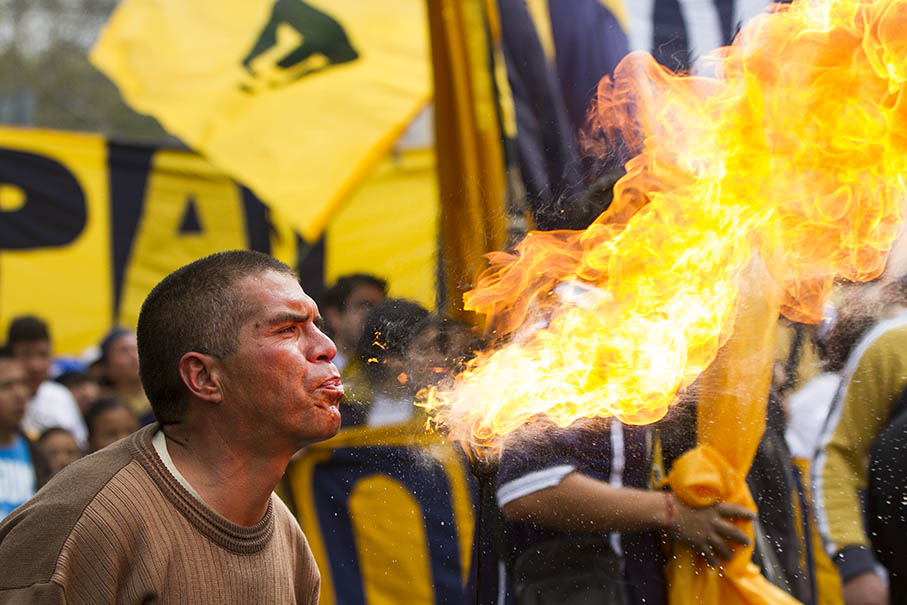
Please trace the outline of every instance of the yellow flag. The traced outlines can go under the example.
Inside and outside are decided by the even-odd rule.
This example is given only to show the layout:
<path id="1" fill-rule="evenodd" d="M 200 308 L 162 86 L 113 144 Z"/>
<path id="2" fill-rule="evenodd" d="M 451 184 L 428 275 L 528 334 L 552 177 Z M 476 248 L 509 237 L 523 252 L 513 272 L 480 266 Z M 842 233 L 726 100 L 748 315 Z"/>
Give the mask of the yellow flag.
<path id="1" fill-rule="evenodd" d="M 755 267 L 744 279 L 732 335 L 719 351 L 716 358 L 701 376 L 697 431 L 699 444 L 674 462 L 668 480 L 674 494 L 689 506 L 702 509 L 722 501 L 756 511 L 756 506 L 745 481 L 763 434 L 773 366 L 777 320 L 781 303 L 781 292 L 773 285 L 767 272 Z M 665 570 L 668 586 L 668 600 L 672 605 L 692 602 L 710 605 L 797 605 L 799 601 L 771 583 L 751 560 L 755 539 L 752 523 L 740 519 L 733 521 L 750 539 L 749 545 L 735 545 L 733 558 L 724 562 L 721 568 L 711 566 L 690 546 L 676 542 Z"/>
<path id="2" fill-rule="evenodd" d="M 387 151 L 432 94 L 427 21 L 424 0 L 377 2 L 370 0 L 303 1 L 299 0 L 126 0 L 116 9 L 91 54 L 91 61 L 117 84 L 125 100 L 137 111 L 153 115 L 169 130 L 276 208 L 311 242 L 321 233 L 330 214 Z"/>
<path id="3" fill-rule="evenodd" d="M 437 287 L 439 200 L 434 149 L 414 149 L 392 155 L 384 160 L 331 219 L 325 233 L 325 282 L 331 283 L 344 274 L 368 272 L 388 279 L 390 296 L 410 299 L 430 308 L 435 307 Z"/>
<path id="4" fill-rule="evenodd" d="M 429 3 L 429 21 L 432 34 L 432 59 L 434 67 L 438 182 L 441 201 L 441 225 L 448 315 L 475 322 L 475 316 L 463 310 L 462 293 L 472 288 L 478 275 L 487 265 L 484 259 L 485 253 L 504 248 L 507 223 L 506 206 L 507 184 L 501 127 L 507 125 L 507 114 L 495 91 L 505 84 L 505 79 L 497 78 L 491 60 L 499 42 L 496 4 L 485 0 L 439 0 Z"/>

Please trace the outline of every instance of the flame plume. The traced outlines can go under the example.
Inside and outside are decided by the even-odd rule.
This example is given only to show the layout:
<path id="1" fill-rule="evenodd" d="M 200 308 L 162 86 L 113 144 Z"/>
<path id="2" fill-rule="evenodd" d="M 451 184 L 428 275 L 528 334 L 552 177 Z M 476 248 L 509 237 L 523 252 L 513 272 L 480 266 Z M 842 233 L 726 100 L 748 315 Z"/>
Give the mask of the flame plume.
<path id="1" fill-rule="evenodd" d="M 615 188 L 613 204 L 585 231 L 532 232 L 511 252 L 489 254 L 490 266 L 465 298 L 467 308 L 485 315 L 504 344 L 475 358 L 449 388 L 429 390 L 419 403 L 456 438 L 487 445 L 529 421 L 542 417 L 564 426 L 580 418 L 615 416 L 627 423 L 642 424 L 660 420 L 680 390 L 693 382 L 714 359 L 732 330 L 740 281 L 753 263 L 763 263 L 783 292 L 782 310 L 791 320 L 817 322 L 824 299 L 835 277 L 861 281 L 878 277 L 902 224 L 907 166 L 907 0 L 796 1 L 750 21 L 732 44 L 709 55 L 717 76 L 712 78 L 671 73 L 644 53 L 630 53 L 599 86 L 597 103 L 590 115 L 590 146 L 611 147 L 619 140 L 635 154 Z"/>

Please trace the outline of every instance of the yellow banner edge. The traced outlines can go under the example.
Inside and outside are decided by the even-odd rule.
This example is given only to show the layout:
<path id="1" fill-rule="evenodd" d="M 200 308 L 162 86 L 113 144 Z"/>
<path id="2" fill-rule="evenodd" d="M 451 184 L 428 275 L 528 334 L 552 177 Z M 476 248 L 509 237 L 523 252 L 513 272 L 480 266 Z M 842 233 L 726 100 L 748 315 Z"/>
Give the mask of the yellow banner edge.
<path id="1" fill-rule="evenodd" d="M 325 230 L 332 216 L 342 204 L 348 200 L 355 190 L 372 172 L 389 153 L 393 147 L 413 121 L 425 108 L 433 98 L 433 92 L 420 98 L 415 107 L 400 124 L 387 132 L 364 157 L 346 179 L 329 201 L 313 219 L 304 230 L 300 225 L 292 225 L 303 237 L 308 242 L 315 242 Z M 272 205 L 267 199 L 259 198 L 267 205 Z"/>

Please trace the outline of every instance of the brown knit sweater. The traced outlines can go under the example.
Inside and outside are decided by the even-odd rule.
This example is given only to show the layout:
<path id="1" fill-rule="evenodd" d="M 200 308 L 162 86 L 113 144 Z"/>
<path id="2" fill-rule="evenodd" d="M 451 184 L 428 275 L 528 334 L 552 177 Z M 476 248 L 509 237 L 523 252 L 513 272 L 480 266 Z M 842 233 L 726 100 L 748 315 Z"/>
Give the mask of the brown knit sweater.
<path id="1" fill-rule="evenodd" d="M 233 524 L 198 501 L 168 471 L 150 443 L 158 425 L 151 425 L 110 447 L 70 465 L 53 478 L 35 497 L 5 518 L 0 527 L 0 603 L 30 602 L 84 604 L 113 603 L 317 603 L 321 578 L 306 539 L 286 506 L 274 495 L 264 518 L 252 528 Z"/>

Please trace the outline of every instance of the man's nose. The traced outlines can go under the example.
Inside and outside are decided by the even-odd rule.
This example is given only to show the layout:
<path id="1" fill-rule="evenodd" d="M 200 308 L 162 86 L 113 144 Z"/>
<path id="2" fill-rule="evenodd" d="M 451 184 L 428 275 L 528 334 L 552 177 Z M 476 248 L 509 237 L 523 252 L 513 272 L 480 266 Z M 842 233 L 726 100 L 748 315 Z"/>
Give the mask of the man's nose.
<path id="1" fill-rule="evenodd" d="M 337 350 L 333 341 L 325 334 L 317 328 L 314 328 L 315 332 L 314 337 L 314 342 L 312 348 L 312 355 L 316 361 L 325 361 L 330 362 L 336 356 Z"/>

